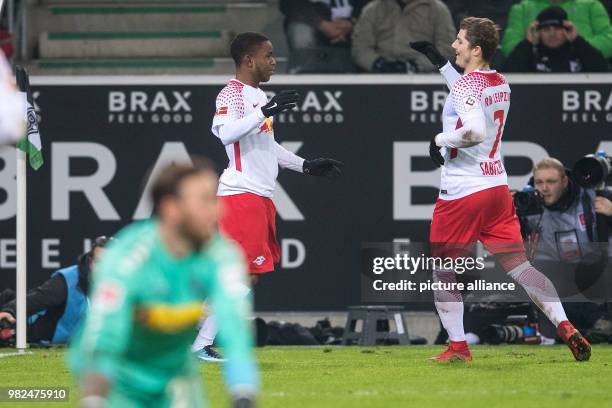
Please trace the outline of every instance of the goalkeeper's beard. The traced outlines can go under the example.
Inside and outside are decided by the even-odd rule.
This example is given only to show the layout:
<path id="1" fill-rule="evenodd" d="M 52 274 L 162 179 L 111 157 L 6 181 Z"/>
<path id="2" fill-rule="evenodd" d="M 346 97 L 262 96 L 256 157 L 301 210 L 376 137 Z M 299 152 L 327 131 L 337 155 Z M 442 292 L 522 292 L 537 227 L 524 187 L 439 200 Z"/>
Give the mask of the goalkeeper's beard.
<path id="1" fill-rule="evenodd" d="M 193 227 L 193 223 L 190 223 L 189 220 L 185 220 L 178 225 L 177 229 L 179 234 L 189 243 L 193 250 L 199 250 L 210 238 L 211 234 L 206 233 L 202 233 L 198 231 Z"/>

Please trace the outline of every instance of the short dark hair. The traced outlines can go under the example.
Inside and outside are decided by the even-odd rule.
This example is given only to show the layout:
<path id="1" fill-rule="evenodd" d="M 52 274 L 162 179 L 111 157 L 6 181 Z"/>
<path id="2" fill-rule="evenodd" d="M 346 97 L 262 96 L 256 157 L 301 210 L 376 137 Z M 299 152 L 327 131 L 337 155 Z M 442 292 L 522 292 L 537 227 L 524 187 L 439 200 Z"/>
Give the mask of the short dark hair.
<path id="1" fill-rule="evenodd" d="M 205 158 L 192 158 L 194 164 L 184 163 L 174 163 L 169 165 L 162 169 L 152 185 L 151 193 L 153 204 L 153 210 L 154 214 L 158 214 L 159 206 L 162 200 L 169 196 L 177 196 L 182 182 L 186 179 L 197 174 L 204 172 L 209 172 L 217 176 L 217 171 L 213 163 L 209 160 Z"/>
<path id="2" fill-rule="evenodd" d="M 499 27 L 491 20 L 487 18 L 471 17 L 465 17 L 460 24 L 460 29 L 464 29 L 466 32 L 465 37 L 472 47 L 480 46 L 482 53 L 483 59 L 488 62 L 491 60 L 497 49 L 499 42 Z"/>
<path id="3" fill-rule="evenodd" d="M 231 43 L 230 48 L 230 53 L 232 58 L 237 66 L 240 66 L 244 56 L 253 54 L 258 46 L 262 43 L 270 40 L 265 35 L 254 32 L 243 32 L 236 36 Z"/>

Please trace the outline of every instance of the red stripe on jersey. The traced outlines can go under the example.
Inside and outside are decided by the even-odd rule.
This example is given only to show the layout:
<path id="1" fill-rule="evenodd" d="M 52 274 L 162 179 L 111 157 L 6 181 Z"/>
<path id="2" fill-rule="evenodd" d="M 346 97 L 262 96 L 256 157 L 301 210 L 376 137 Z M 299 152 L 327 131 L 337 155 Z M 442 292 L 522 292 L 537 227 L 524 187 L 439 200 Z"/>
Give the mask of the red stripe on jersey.
<path id="1" fill-rule="evenodd" d="M 229 107 L 225 106 L 217 109 L 216 114 L 217 115 L 226 115 L 228 112 L 228 108 Z"/>
<path id="2" fill-rule="evenodd" d="M 240 147 L 239 142 L 235 142 L 234 145 L 234 158 L 236 170 L 241 172 L 242 171 L 241 160 L 240 151 Z"/>
<path id="3" fill-rule="evenodd" d="M 458 149 L 456 148 L 452 148 L 450 152 L 450 158 L 453 159 L 457 157 L 458 155 Z M 460 118 L 458 118 L 455 129 L 458 129 L 462 127 L 462 122 Z"/>

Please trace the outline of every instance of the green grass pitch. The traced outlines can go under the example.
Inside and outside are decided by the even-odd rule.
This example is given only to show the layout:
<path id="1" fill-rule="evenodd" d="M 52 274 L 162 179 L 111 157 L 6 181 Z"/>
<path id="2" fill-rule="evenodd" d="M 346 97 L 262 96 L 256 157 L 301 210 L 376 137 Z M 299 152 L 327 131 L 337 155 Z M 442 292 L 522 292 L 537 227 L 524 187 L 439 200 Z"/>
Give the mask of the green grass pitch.
<path id="1" fill-rule="evenodd" d="M 256 350 L 262 376 L 263 388 L 259 407 L 347 407 L 406 407 L 445 408 L 547 407 L 556 408 L 568 407 L 591 408 L 612 407 L 612 346 L 594 346 L 592 361 L 584 363 L 575 362 L 566 346 L 473 346 L 474 361 L 467 364 L 458 363 L 442 365 L 425 361 L 443 348 L 438 346 L 368 347 L 268 347 Z M 46 350 L 33 350 L 34 355 L 0 358 L 0 387 L 69 386 L 71 394 L 70 404 L 52 403 L 51 407 L 76 406 L 75 383 L 66 366 L 62 349 Z M 202 364 L 202 377 L 213 407 L 227 407 L 219 364 Z M 4 404 L 0 402 L 0 406 L 39 407 L 45 404 L 35 403 Z M 15 350 L 0 350 L 0 353 Z"/>

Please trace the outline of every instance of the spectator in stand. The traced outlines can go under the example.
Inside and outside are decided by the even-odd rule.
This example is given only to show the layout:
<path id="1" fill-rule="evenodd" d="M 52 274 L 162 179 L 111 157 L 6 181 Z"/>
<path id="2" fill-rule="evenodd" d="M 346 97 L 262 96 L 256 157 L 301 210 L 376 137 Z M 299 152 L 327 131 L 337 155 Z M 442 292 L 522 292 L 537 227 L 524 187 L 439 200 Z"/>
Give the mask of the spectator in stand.
<path id="1" fill-rule="evenodd" d="M 290 71 L 294 73 L 311 72 L 349 72 L 354 70 L 350 55 L 350 40 L 354 25 L 363 7 L 370 0 L 280 0 L 279 7 L 285 18 L 284 27 L 290 52 L 289 59 Z"/>
<path id="2" fill-rule="evenodd" d="M 537 24 L 528 33 L 527 37 L 518 44 L 507 59 L 503 67 L 503 72 L 605 72 L 609 70 L 608 64 L 601 52 L 591 45 L 581 36 L 577 34 L 576 27 L 567 20 L 567 13 L 561 7 L 552 6 L 540 12 L 537 18 Z"/>
<path id="3" fill-rule="evenodd" d="M 502 43 L 502 53 L 507 57 L 523 39 L 533 35 L 538 23 L 535 19 L 540 12 L 551 5 L 557 5 L 566 10 L 568 17 L 566 26 L 570 32 L 575 31 L 591 45 L 599 50 L 607 60 L 612 57 L 612 25 L 605 7 L 597 0 L 524 0 L 511 7 L 505 34 Z"/>
<path id="4" fill-rule="evenodd" d="M 454 42 L 456 35 L 455 27 L 449 9 L 439 0 L 374 0 L 365 7 L 354 29 L 352 49 L 353 60 L 363 71 L 383 73 L 430 72 L 436 70 L 424 55 L 416 51 L 410 47 L 410 42 L 425 41 L 433 43 L 443 56 L 449 60 L 454 61 L 455 53 L 450 44 Z"/>

